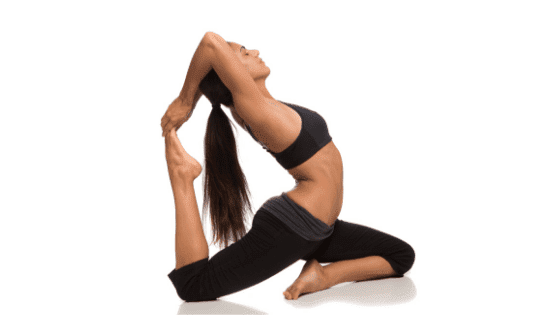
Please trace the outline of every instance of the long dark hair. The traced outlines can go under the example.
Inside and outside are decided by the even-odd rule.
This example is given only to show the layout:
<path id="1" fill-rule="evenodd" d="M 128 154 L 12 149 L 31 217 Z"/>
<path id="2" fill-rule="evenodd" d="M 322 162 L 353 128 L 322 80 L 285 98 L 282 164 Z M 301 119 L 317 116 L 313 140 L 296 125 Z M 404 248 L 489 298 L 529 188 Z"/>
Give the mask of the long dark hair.
<path id="1" fill-rule="evenodd" d="M 204 192 L 203 199 L 203 218 L 207 214 L 208 204 L 210 208 L 210 214 L 213 231 L 213 245 L 217 240 L 222 248 L 229 246 L 230 239 L 236 242 L 246 234 L 245 219 L 248 213 L 252 213 L 249 197 L 250 193 L 245 176 L 239 164 L 235 137 L 232 128 L 232 122 L 219 105 L 217 108 L 213 108 L 209 116 L 204 141 L 205 163 L 205 173 L 203 187 Z M 233 106 L 233 95 L 217 74 L 213 67 L 200 83 L 199 88 L 202 94 L 206 96 L 212 105 L 222 104 L 228 107 Z"/>

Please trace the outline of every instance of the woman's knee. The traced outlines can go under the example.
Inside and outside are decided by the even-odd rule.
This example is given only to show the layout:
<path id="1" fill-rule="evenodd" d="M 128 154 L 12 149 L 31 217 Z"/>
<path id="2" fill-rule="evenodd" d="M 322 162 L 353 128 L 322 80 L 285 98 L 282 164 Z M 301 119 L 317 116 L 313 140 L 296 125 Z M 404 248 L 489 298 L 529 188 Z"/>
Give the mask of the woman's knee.
<path id="1" fill-rule="evenodd" d="M 193 281 L 190 285 L 183 288 L 183 290 L 178 291 L 178 296 L 186 302 L 212 301 L 217 299 L 217 296 L 213 296 L 210 294 L 204 292 L 204 288 L 200 281 Z"/>
<path id="2" fill-rule="evenodd" d="M 395 270 L 401 275 L 409 271 L 412 267 L 415 261 L 415 252 L 412 246 L 405 242 L 404 241 L 401 245 L 399 250 L 391 256 L 399 265 L 399 270 Z"/>
<path id="3" fill-rule="evenodd" d="M 400 276 L 409 271 L 412 267 L 414 263 L 415 259 L 415 252 L 413 248 L 407 243 L 397 238 L 393 238 L 390 245 L 383 250 L 374 250 L 372 255 L 378 255 L 386 259 L 391 265 L 394 271 Z"/>

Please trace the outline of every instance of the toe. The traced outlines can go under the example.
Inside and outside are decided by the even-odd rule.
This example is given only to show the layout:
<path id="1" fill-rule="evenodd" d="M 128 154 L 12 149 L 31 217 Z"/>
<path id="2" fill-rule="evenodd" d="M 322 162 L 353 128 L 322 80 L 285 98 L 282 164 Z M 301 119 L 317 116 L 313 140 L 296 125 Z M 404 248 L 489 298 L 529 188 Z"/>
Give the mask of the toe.
<path id="1" fill-rule="evenodd" d="M 292 293 L 292 295 L 296 301 L 298 299 L 300 292 L 298 291 L 296 291 Z"/>
<path id="2" fill-rule="evenodd" d="M 286 290 L 285 292 L 283 292 L 284 297 L 287 299 L 291 298 L 289 296 L 289 294 Z"/>

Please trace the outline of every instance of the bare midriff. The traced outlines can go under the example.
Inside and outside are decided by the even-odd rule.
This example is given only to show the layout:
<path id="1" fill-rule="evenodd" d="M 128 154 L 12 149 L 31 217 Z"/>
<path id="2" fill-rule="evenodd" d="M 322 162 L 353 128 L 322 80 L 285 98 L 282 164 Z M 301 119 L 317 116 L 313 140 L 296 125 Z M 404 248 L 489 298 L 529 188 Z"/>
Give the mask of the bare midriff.
<path id="1" fill-rule="evenodd" d="M 302 164 L 287 171 L 293 176 L 297 183 L 295 188 L 286 193 L 292 200 L 309 211 L 312 215 L 330 226 L 333 225 L 340 214 L 343 200 L 343 165 L 340 153 L 335 145 L 333 141 L 331 141 L 308 160 Z"/>
<path id="2" fill-rule="evenodd" d="M 291 190 L 287 192 L 288 197 L 305 209 L 315 217 L 328 225 L 332 226 L 340 214 L 343 200 L 343 166 L 341 154 L 332 140 L 317 152 L 308 160 L 294 168 L 288 169 L 288 173 L 296 180 L 296 186 Z M 249 124 L 253 133 L 258 140 L 273 152 L 281 152 L 295 141 L 301 129 L 301 118 L 296 111 L 280 102 L 275 103 L 270 106 L 274 106 L 276 112 L 266 125 L 260 128 L 256 124 L 254 128 Z M 246 130 L 246 123 L 235 111 L 232 106 L 232 114 L 235 120 Z"/>

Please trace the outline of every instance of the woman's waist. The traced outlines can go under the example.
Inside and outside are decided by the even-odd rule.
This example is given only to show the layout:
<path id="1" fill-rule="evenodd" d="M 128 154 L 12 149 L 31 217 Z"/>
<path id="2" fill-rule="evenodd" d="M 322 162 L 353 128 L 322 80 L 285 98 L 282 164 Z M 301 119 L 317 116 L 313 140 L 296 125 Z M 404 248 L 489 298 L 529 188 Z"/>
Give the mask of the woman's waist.
<path id="1" fill-rule="evenodd" d="M 259 211 L 259 213 L 266 214 L 271 218 L 271 216 L 278 220 L 273 219 L 272 222 L 278 224 L 278 221 L 282 222 L 288 229 L 309 241 L 317 241 L 327 238 L 333 232 L 334 224 L 328 224 L 306 209 L 300 205 L 287 194 L 284 192 L 279 196 L 274 196 L 265 202 Z"/>
<path id="2" fill-rule="evenodd" d="M 294 202 L 306 209 L 317 218 L 329 225 L 331 225 L 338 217 L 341 211 L 343 194 L 342 196 L 342 183 L 319 183 L 311 181 L 303 181 L 298 184 L 297 187 L 286 193 Z"/>

